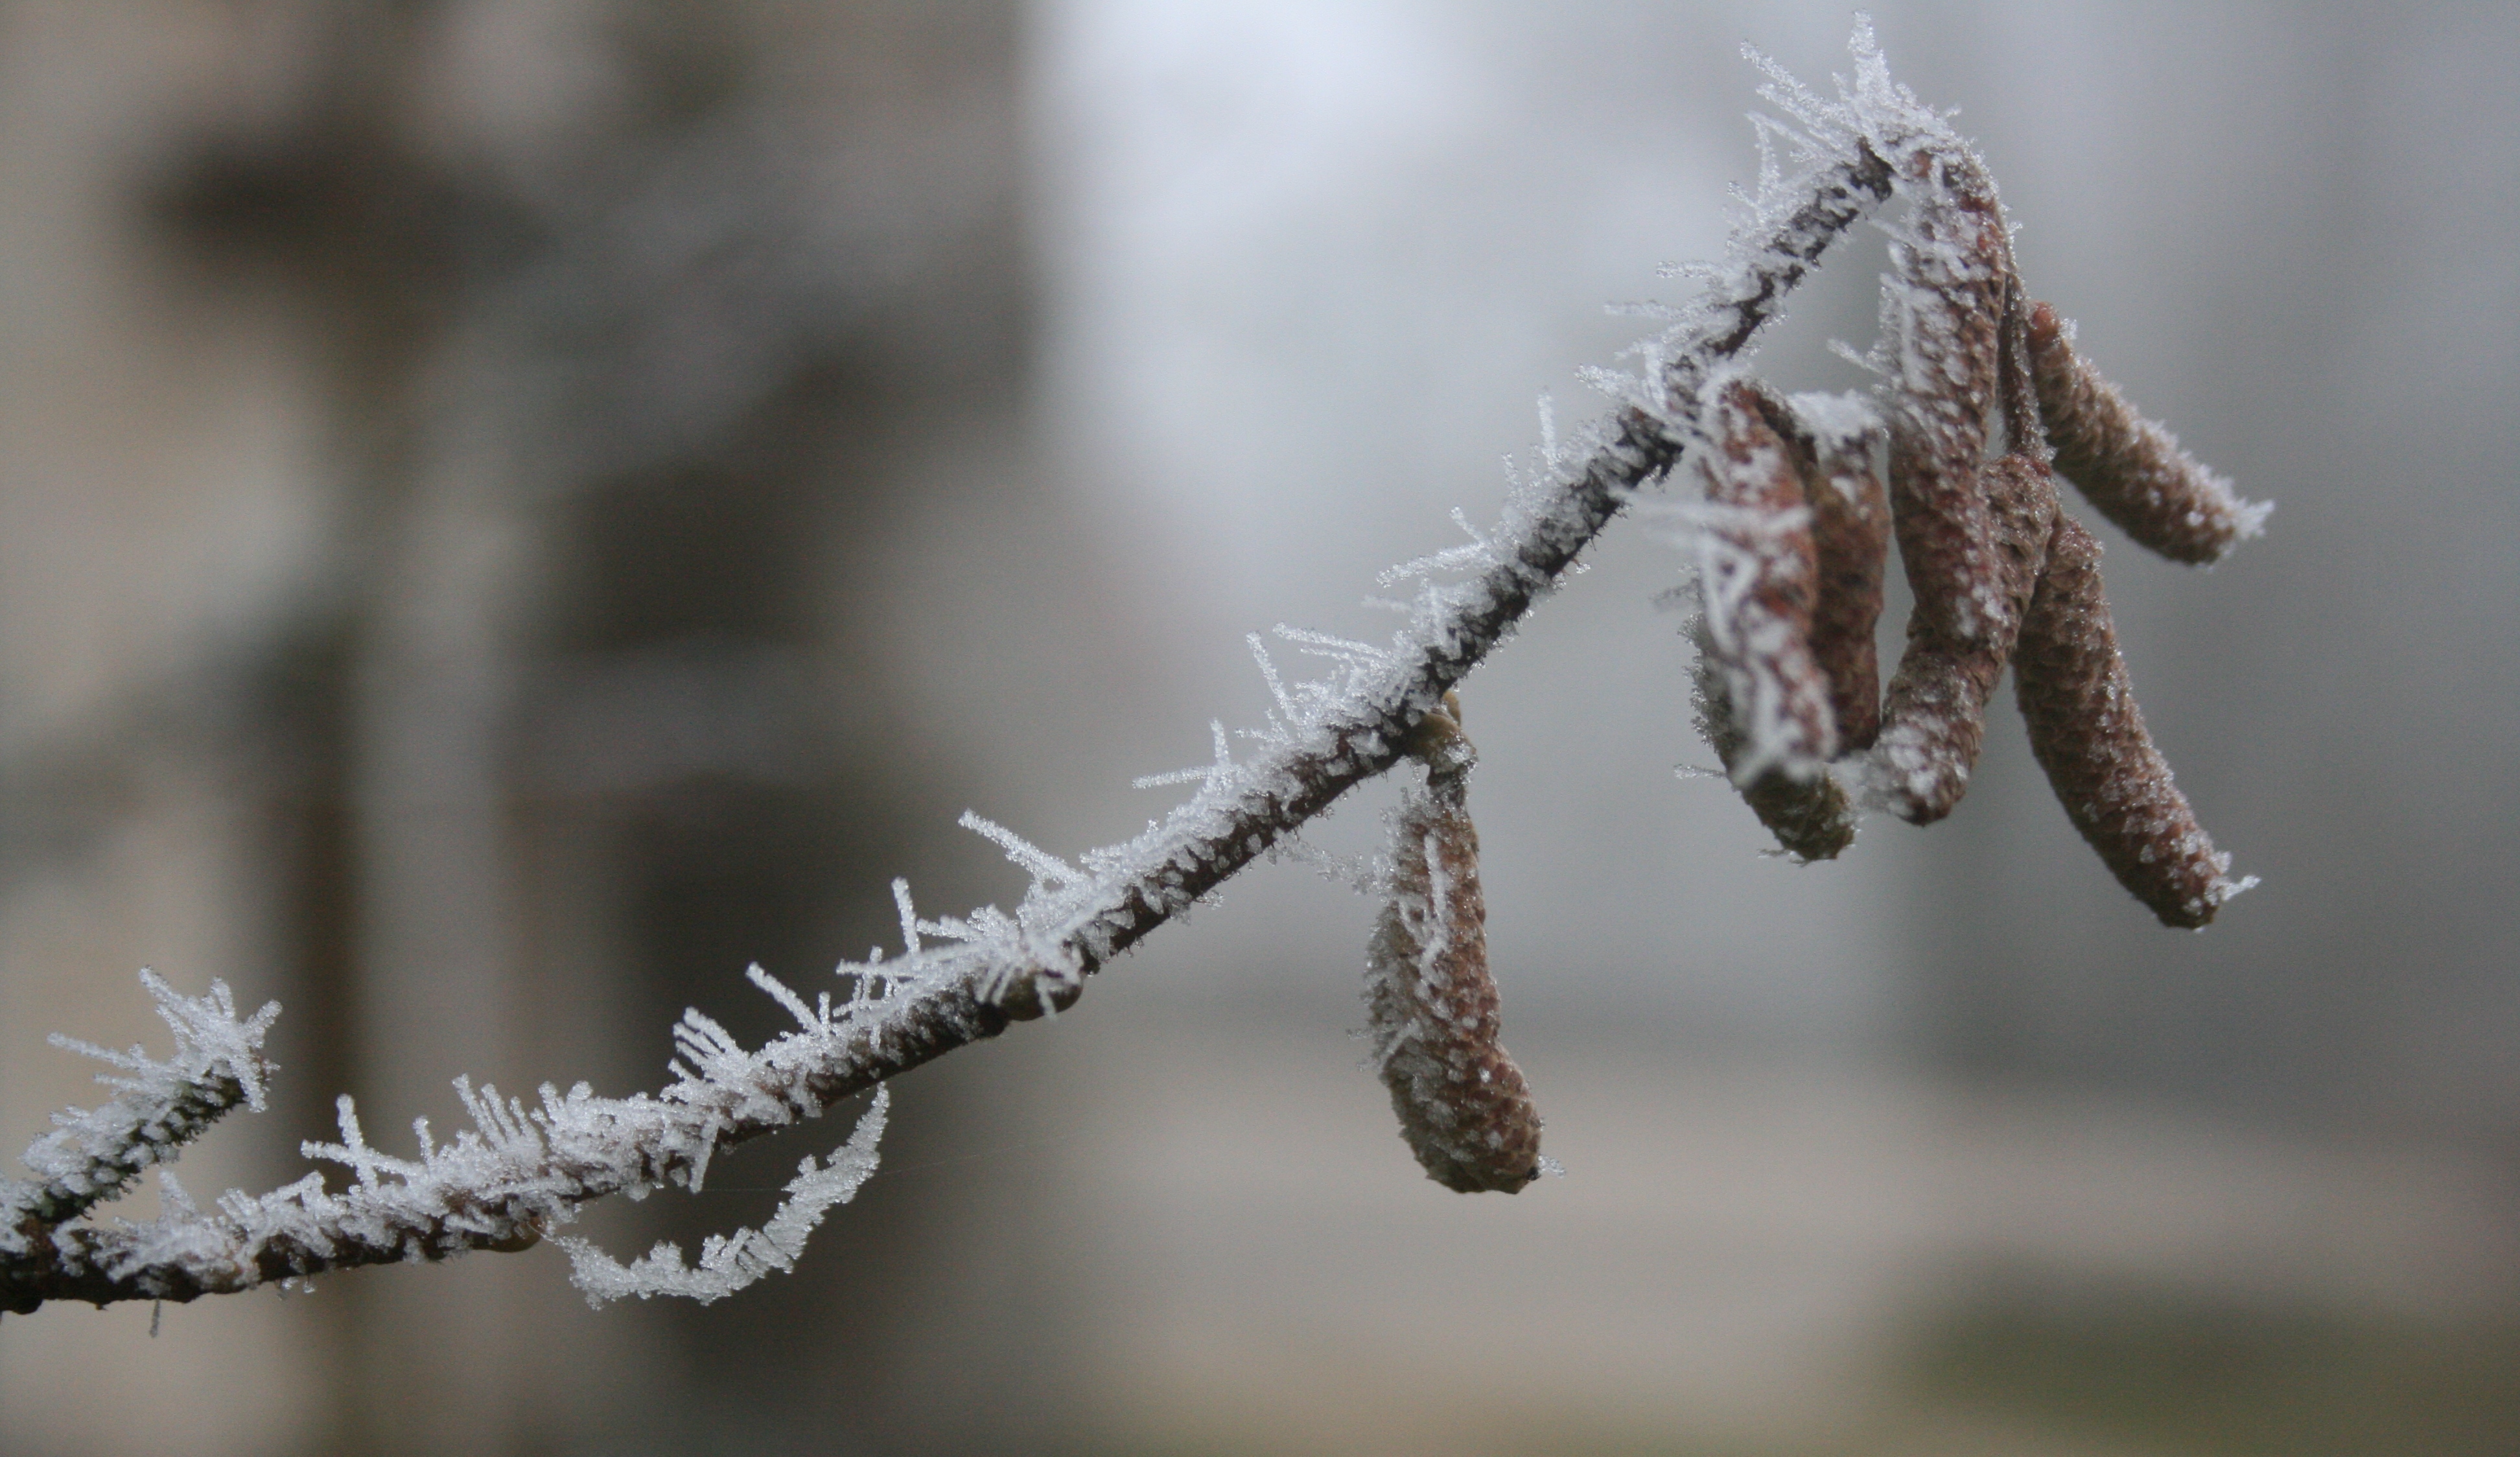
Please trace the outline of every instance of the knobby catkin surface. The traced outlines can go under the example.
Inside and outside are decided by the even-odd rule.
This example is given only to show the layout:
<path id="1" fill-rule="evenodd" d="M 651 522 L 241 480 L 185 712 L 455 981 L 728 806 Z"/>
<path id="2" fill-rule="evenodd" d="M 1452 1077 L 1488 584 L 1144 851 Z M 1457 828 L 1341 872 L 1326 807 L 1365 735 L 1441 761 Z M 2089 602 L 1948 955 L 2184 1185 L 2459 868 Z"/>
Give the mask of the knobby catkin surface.
<path id="1" fill-rule="evenodd" d="M 1373 1053 L 1408 1145 L 1431 1179 L 1457 1192 L 1518 1192 L 1540 1172 L 1541 1120 L 1522 1073 L 1501 1044 L 1500 998 L 1487 962 L 1477 837 L 1466 807 L 1466 770 L 1434 770 L 1424 791 L 1410 791 L 1394 820 L 1390 879 L 1369 949 L 1366 992 Z"/>
<path id="2" fill-rule="evenodd" d="M 2175 784 L 2170 767 L 2151 742 L 2116 639 L 2099 573 L 2100 545 L 2072 519 L 2058 515 L 2048 554 L 2047 571 L 2024 621 L 2013 662 L 2017 699 L 2034 751 L 2071 821 L 2124 887 L 2170 927 L 2206 926 L 2234 888 L 2228 880 L 2228 856 L 2218 852 Z"/>
<path id="3" fill-rule="evenodd" d="M 2170 431 L 2138 414 L 2116 387 L 2074 350 L 2067 324 L 2044 301 L 2031 309 L 2028 332 L 2029 354 L 2042 421 L 2054 452 L 2055 471 L 2074 483 L 2096 510 L 2144 547 L 2177 561 L 2202 565 L 2219 561 L 2246 536 L 2256 533 L 2265 509 L 2240 501 L 2228 483 L 2182 450 Z"/>
<path id="4" fill-rule="evenodd" d="M 1806 494 L 1813 509 L 1819 593 L 1811 617 L 1811 655 L 1827 680 L 1839 753 L 1864 751 L 1873 744 L 1880 726 L 1880 688 L 1874 632 L 1884 606 L 1884 580 L 1892 517 L 1876 450 L 1881 437 L 1878 429 L 1847 440 L 1810 435 L 1811 461 L 1806 470 Z"/>

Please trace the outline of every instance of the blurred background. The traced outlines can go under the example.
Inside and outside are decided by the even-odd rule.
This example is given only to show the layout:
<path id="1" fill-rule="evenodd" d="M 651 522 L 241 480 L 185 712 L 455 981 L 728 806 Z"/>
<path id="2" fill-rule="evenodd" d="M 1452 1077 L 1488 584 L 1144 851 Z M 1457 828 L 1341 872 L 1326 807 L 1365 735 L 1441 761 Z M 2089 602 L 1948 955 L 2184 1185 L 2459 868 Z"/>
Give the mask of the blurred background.
<path id="1" fill-rule="evenodd" d="M 740 976 L 755 960 L 797 986 L 896 933 L 886 882 L 907 875 L 930 914 L 1017 895 L 1024 878 L 953 821 L 968 805 L 1060 852 L 1125 837 L 1171 802 L 1128 780 L 1207 758 L 1209 718 L 1254 723 L 1268 701 L 1241 638 L 1279 622 L 1377 640 L 1373 573 L 1493 515 L 1547 389 L 1566 419 L 1595 410 L 1572 376 L 1641 332 L 1601 303 L 1682 293 L 1654 269 L 1719 249 L 1727 181 L 1751 175 L 1749 40 L 1815 81 L 1846 66 L 1840 5 L 1306 0 L 8 0 L 0 5 L 0 1145 L 100 1093 L 44 1033 L 163 1047 L 133 971 L 281 1001 L 278 1100 L 187 1157 L 192 1190 L 286 1183 L 348 1089 L 381 1145 L 420 1114 L 453 1124 L 451 1076 L 653 1088 L 687 1004 L 762 1037 L 781 1018 Z M 2137 400 L 2275 512 L 2271 535 L 2208 574 L 2150 561 L 2104 527 L 2117 618 L 2152 726 L 2210 829 L 2264 885 L 2201 935 L 2159 930 L 2075 839 L 2002 706 L 1972 796 L 1931 832 L 1875 822 L 1841 863 L 1780 863 L 1689 735 L 1672 552 L 1630 524 L 1464 688 L 1507 1025 L 1569 1173 L 1511 1199 L 1461 1199 L 1419 1177 L 1351 1037 L 1369 904 L 1295 863 L 1262 865 L 1096 981 L 1080 1009 L 902 1079 L 883 1170 L 788 1276 L 715 1306 L 585 1307 L 550 1249 L 165 1310 L 53 1308 L 0 1325 L 0 1452 L 1854 1454 L 2508 1453 L 2520 1440 L 2520 941 L 2513 930 L 2520 507 L 2505 440 L 2520 326 L 2520 12 L 2503 5 L 2012 4 L 1876 5 L 1894 72 L 1979 140 L 2016 216 L 2024 273 Z M 722 1162 L 707 1194 L 596 1210 L 585 1227 L 620 1254 L 762 1218 L 795 1159 L 845 1136 L 833 1121 Z M 1865 233 L 1806 295 L 1759 367 L 1788 388 L 1856 387 L 1827 340 L 1869 341 L 1880 238 Z M 1334 852 L 1371 848 L 1390 788 L 1373 786 L 1314 837 Z"/>

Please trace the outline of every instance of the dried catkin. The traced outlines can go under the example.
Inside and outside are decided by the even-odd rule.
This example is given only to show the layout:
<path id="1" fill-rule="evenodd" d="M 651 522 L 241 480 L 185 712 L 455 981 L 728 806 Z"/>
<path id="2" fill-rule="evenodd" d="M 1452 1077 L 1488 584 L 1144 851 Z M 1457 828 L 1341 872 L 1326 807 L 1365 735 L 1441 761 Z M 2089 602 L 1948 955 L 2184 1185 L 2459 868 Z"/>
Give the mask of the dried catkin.
<path id="1" fill-rule="evenodd" d="M 2093 507 L 2142 546 L 2174 560 L 2201 565 L 2220 561 L 2243 539 L 2260 533 L 2270 505 L 2241 501 L 2228 481 L 2182 451 L 2171 432 L 2138 414 L 2119 389 L 2073 349 L 2070 325 L 2044 301 L 2031 308 L 2028 333 L 2030 360 L 2043 423 L 2054 452 L 2054 470 L 2073 482 Z"/>
<path id="2" fill-rule="evenodd" d="M 1524 1077 L 1502 1045 L 1499 996 L 1487 963 L 1476 832 L 1466 806 L 1466 779 L 1474 757 L 1451 714 L 1431 713 L 1414 748 L 1428 764 L 1427 786 L 1407 792 L 1392 823 L 1391 861 L 1381 909 L 1369 946 L 1365 989 L 1373 1058 L 1390 1095 L 1403 1137 L 1431 1179 L 1457 1192 L 1517 1192 L 1539 1174 L 1541 1122 Z"/>
<path id="3" fill-rule="evenodd" d="M 1947 815 L 1961 798 L 1983 742 L 1986 706 L 2014 647 L 2041 569 L 2042 557 L 2056 517 L 2056 495 L 2049 470 L 2034 456 L 2010 453 L 1987 465 L 1978 476 L 1986 537 L 1964 555 L 1984 575 L 1942 582 L 1943 574 L 1958 569 L 1928 553 L 1945 549 L 1940 541 L 1912 552 L 1910 538 L 1932 534 L 1900 526 L 1901 550 L 1919 601 L 1909 622 L 1908 642 L 1886 696 L 1882 730 L 1871 754 L 1880 795 L 1892 811 L 1916 824 L 1930 823 Z M 1927 581 L 1965 600 L 1965 612 L 1927 610 Z"/>
<path id="4" fill-rule="evenodd" d="M 1812 452 L 1793 428 L 1785 405 L 1749 381 L 1734 380 L 1711 386 L 1702 417 L 1709 439 L 1697 462 L 1708 508 L 1697 536 L 1701 615 L 1695 626 L 1698 727 L 1760 820 L 1787 850 L 1806 860 L 1835 857 L 1853 839 L 1853 804 L 1823 770 L 1837 746 L 1831 683 L 1811 651 L 1810 636 L 1820 582 L 1814 522 L 1804 486 Z"/>
<path id="5" fill-rule="evenodd" d="M 2079 524 L 2059 514 L 2048 551 L 2047 569 L 2022 625 L 2013 663 L 2017 699 L 2035 753 L 2070 819 L 2125 888 L 2151 909 L 2166 927 L 2198 928 L 2210 923 L 2222 903 L 2247 886 L 2228 879 L 2229 855 L 2216 851 L 2149 737 L 2116 640 L 2099 571 L 2100 545 Z"/>

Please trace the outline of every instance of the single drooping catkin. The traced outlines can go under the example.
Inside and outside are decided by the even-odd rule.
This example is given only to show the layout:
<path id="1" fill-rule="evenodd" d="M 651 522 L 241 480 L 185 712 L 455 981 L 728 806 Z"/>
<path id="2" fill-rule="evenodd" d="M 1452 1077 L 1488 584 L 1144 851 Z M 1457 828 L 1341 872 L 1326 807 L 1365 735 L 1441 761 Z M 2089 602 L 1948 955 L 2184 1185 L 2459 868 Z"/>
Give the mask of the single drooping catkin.
<path id="1" fill-rule="evenodd" d="M 2199 928 L 2211 922 L 2222 903 L 2253 882 L 2228 879 L 2229 854 L 2217 851 L 2173 780 L 2172 771 L 2150 740 L 2116 640 L 2099 571 L 2100 545 L 2079 524 L 2059 514 L 2048 550 L 2047 569 L 2023 622 L 2013 661 L 2017 699 L 2035 753 L 2070 819 L 2124 887 L 2170 927 Z"/>
<path id="2" fill-rule="evenodd" d="M 1907 236 L 1894 238 L 1883 292 L 1883 356 L 1895 366 L 1888 374 L 1889 449 L 1888 487 L 1895 538 L 1913 599 L 1906 645 L 1887 690 L 1870 764 L 1876 795 L 1899 817 L 1923 825 L 1945 816 L 1961 797 L 1983 738 L 1983 703 L 2002 667 L 2015 622 L 2002 616 L 1995 524 L 1988 495 L 1985 426 L 1999 387 L 2001 311 L 2009 272 L 2006 236 L 1992 202 L 1942 196 L 1920 205 Z"/>
<path id="3" fill-rule="evenodd" d="M 1967 643 L 1980 635 L 1978 588 L 1993 577 L 1994 534 L 1980 474 L 1987 454 L 1986 423 L 1998 397 L 2001 321 L 2009 269 L 2006 234 L 1991 202 L 1942 197 L 1919 205 L 1909 235 L 1893 239 L 1890 272 L 1884 279 L 1882 354 L 1888 359 L 1889 490 L 1896 536 L 1919 615 L 1944 639 Z"/>
<path id="4" fill-rule="evenodd" d="M 1894 533 L 1914 600 L 1903 654 L 1888 688 L 1869 765 L 1874 793 L 1886 807 L 1911 823 L 1927 824 L 1946 816 L 1963 796 L 1984 737 L 1984 707 L 2009 655 L 2048 530 L 2054 493 L 2039 452 L 2023 449 L 1987 462 L 1987 423 L 1998 402 L 2003 359 L 2002 327 L 2012 272 L 2007 234 L 1992 195 L 1954 189 L 1921 201 L 1908 235 L 1894 239 L 1884 289 L 1884 356 L 1889 362 L 1889 490 Z"/>
<path id="5" fill-rule="evenodd" d="M 1819 583 L 1817 556 L 1800 454 L 1770 419 L 1770 407 L 1782 408 L 1752 382 L 1734 379 L 1712 387 L 1702 416 L 1709 442 L 1696 459 L 1708 509 L 1700 529 L 1699 586 L 1706 650 L 1700 660 L 1718 676 L 1742 743 L 1740 762 L 1726 764 L 1737 784 L 1745 785 L 1770 772 L 1800 774 L 1835 755 L 1836 734 L 1827 682 L 1813 659 L 1808 641 Z"/>
<path id="6" fill-rule="evenodd" d="M 1709 440 L 1697 459 L 1707 509 L 1696 535 L 1701 615 L 1695 625 L 1698 726 L 1749 805 L 1788 851 L 1805 860 L 1832 858 L 1852 842 L 1855 820 L 1852 803 L 1823 768 L 1838 747 L 1831 685 L 1809 642 L 1821 581 L 1814 522 L 1804 485 L 1813 455 L 1784 403 L 1745 379 L 1711 385 L 1701 416 Z"/>
<path id="7" fill-rule="evenodd" d="M 2044 301 L 2031 308 L 2028 331 L 2029 354 L 2042 421 L 2055 454 L 2054 467 L 2105 517 L 2141 545 L 2170 559 L 2198 565 L 2218 562 L 2245 538 L 2259 534 L 2272 505 L 2241 500 L 2228 482 L 2182 450 L 2170 431 L 2138 414 L 2118 388 L 2074 350 L 2070 324 Z"/>
<path id="8" fill-rule="evenodd" d="M 1812 658 L 1826 680 L 1840 754 L 1869 748 L 1878 733 L 1881 710 L 1875 629 L 1884 606 L 1884 578 L 1892 519 L 1882 473 L 1887 432 L 1859 397 L 1805 394 L 1789 401 L 1809 462 L 1805 470 L 1805 493 L 1812 509 L 1819 594 L 1812 610 L 1809 642 Z"/>
<path id="9" fill-rule="evenodd" d="M 1476 756 L 1458 726 L 1458 700 L 1447 694 L 1447 709 L 1428 714 L 1411 749 L 1428 766 L 1426 787 L 1406 792 L 1395 817 L 1383 904 L 1369 946 L 1365 989 L 1373 1060 L 1390 1094 L 1403 1137 L 1431 1179 L 1458 1192 L 1518 1192 L 1541 1172 L 1541 1121 L 1524 1077 L 1501 1044 L 1501 1002 L 1487 961 L 1477 836 L 1466 806 L 1466 779 Z"/>
<path id="10" fill-rule="evenodd" d="M 1906 648 L 1889 688 L 1872 758 L 1878 790 L 1890 809 L 1913 823 L 1928 824 L 1949 814 L 1962 797 L 1984 739 L 1986 706 L 2016 644 L 2021 622 L 2033 595 L 2057 509 L 2052 476 L 2035 456 L 2014 453 L 2000 457 L 1978 473 L 1988 540 L 1967 558 L 1984 575 L 1958 579 L 1951 589 L 1965 599 L 1965 611 L 1927 611 L 1923 581 L 1917 583 L 1918 606 L 1910 618 Z M 1910 532 L 1902 529 L 1902 546 L 1912 579 L 1919 577 L 1918 557 L 1907 551 Z"/>

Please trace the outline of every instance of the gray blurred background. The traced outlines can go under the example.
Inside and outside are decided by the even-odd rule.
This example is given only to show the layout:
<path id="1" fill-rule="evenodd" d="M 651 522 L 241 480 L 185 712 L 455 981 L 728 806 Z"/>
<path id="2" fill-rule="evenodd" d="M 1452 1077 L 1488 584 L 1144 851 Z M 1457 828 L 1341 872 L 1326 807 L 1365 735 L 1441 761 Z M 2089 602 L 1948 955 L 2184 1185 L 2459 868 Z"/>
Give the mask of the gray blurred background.
<path id="1" fill-rule="evenodd" d="M 887 880 L 908 875 L 930 914 L 1015 895 L 1023 877 L 952 821 L 968 805 L 1060 852 L 1124 837 L 1170 802 L 1127 781 L 1206 758 L 1209 718 L 1256 722 L 1268 699 L 1240 639 L 1279 622 L 1377 639 L 1373 572 L 1492 516 L 1545 388 L 1569 420 L 1595 409 L 1572 376 L 1640 331 L 1601 303 L 1680 293 L 1653 270 L 1720 247 L 1727 181 L 1751 173 L 1749 39 L 1813 80 L 1846 67 L 1839 6 L 1271 0 L 8 0 L 0 36 L 0 1145 L 98 1092 L 43 1033 L 161 1044 L 132 971 L 281 1000 L 279 1100 L 187 1158 L 192 1190 L 285 1183 L 349 1089 L 375 1136 L 455 1115 L 451 1076 L 652 1088 L 686 1004 L 765 1036 L 779 1017 L 740 977 L 756 960 L 797 986 L 894 933 Z M 883 1170 L 788 1276 L 712 1307 L 584 1307 L 551 1250 L 168 1309 L 53 1309 L 0 1326 L 0 1453 L 2504 1453 L 2520 1446 L 2520 961 L 2512 928 L 2518 503 L 2503 439 L 2520 319 L 2520 14 L 2505 6 L 2061 5 L 1876 5 L 1894 72 L 1979 139 L 2019 224 L 2023 270 L 2134 397 L 2275 512 L 2271 535 L 2208 574 L 2152 562 L 2108 531 L 2111 595 L 2151 724 L 2209 827 L 2264 884 L 2201 935 L 2159 930 L 2075 840 L 2002 706 L 1970 799 L 1930 833 L 1876 822 L 1839 864 L 1783 865 L 1688 736 L 1673 553 L 1632 524 L 1464 689 L 1508 1029 L 1570 1173 L 1510 1200 L 1453 1197 L 1418 1175 L 1350 1037 L 1369 904 L 1295 864 L 1265 865 L 1099 979 L 1079 1010 L 904 1079 Z M 798 1154 L 838 1143 L 836 1122 L 721 1164 L 707 1193 L 597 1211 L 586 1227 L 621 1254 L 759 1219 Z M 1826 341 L 1868 341 L 1880 239 L 1865 234 L 1806 296 L 1760 367 L 1794 389 L 1860 385 Z M 1373 844 L 1378 786 L 1315 837 L 1337 852 Z"/>

